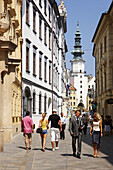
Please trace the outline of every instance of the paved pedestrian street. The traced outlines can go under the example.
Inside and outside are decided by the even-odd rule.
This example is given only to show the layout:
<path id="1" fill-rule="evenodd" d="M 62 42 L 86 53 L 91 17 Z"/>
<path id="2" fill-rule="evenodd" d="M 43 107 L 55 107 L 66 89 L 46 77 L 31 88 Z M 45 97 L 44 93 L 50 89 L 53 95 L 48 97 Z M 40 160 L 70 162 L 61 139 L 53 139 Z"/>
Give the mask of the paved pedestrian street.
<path id="1" fill-rule="evenodd" d="M 103 170 L 109 170 L 113 169 L 113 136 L 106 136 L 102 138 L 101 147 L 100 158 L 93 158 L 93 151 L 91 139 L 91 136 L 87 135 L 88 136 L 83 136 L 82 151 L 81 159 L 72 156 L 71 137 L 68 131 L 68 127 L 67 126 L 66 133 L 66 139 L 64 140 L 60 140 L 59 147 L 60 149 L 54 152 L 51 150 L 50 135 L 50 130 L 48 130 L 48 133 L 46 147 L 46 151 L 44 152 L 41 151 L 41 148 L 40 135 L 35 133 L 33 134 L 32 149 L 32 150 L 25 151 L 25 147 L 22 133 L 18 134 L 17 136 L 13 137 L 13 140 L 11 144 L 5 144 L 4 151 L 3 153 L 0 153 L 0 170 L 79 170 L 84 169 L 96 170 L 94 169 Z"/>

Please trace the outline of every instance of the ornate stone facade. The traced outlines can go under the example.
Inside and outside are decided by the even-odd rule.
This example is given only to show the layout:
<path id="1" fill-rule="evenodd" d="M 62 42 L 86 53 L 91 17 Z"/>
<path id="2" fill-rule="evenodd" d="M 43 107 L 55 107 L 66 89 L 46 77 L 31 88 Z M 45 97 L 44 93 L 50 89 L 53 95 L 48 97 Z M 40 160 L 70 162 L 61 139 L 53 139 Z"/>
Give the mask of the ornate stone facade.
<path id="1" fill-rule="evenodd" d="M 21 14 L 22 0 L 1 0 L 0 3 L 0 96 L 1 94 L 0 101 L 0 129 L 3 133 L 4 130 L 4 142 L 11 142 L 11 137 L 19 132 L 20 132 L 21 128 L 21 50 L 22 40 L 21 36 L 22 32 L 21 27 Z M 0 140 L 1 142 L 1 137 Z"/>
<path id="2" fill-rule="evenodd" d="M 111 115 L 113 120 L 113 106 L 112 104 L 108 104 L 108 99 L 112 99 L 113 101 L 113 1 L 108 11 L 108 12 L 103 13 L 101 17 L 99 22 L 92 40 L 92 42 L 94 42 L 93 56 L 95 57 L 96 69 L 95 67 L 96 73 L 96 97 L 98 106 L 98 110 L 101 115 Z"/>

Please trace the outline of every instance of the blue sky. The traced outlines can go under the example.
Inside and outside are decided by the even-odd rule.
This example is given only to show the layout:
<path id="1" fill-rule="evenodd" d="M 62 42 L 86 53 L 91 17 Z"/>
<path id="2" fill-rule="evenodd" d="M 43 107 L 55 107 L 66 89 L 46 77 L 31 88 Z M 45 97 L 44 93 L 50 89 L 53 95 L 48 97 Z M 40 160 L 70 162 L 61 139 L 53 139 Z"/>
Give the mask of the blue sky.
<path id="1" fill-rule="evenodd" d="M 85 66 L 85 71 L 89 74 L 95 75 L 95 60 L 93 56 L 92 55 L 93 48 L 93 44 L 91 41 L 92 39 L 98 23 L 101 16 L 104 12 L 108 11 L 109 8 L 112 1 L 113 0 L 65 0 L 65 4 L 67 11 L 67 28 L 66 39 L 68 48 L 68 52 L 66 55 L 66 64 L 67 68 L 71 69 L 70 60 L 74 57 L 71 55 L 71 51 L 73 50 L 75 34 L 77 27 L 77 21 L 79 21 L 79 29 L 81 33 L 82 42 L 81 40 L 82 47 L 82 51 L 83 49 L 85 53 L 82 58 L 86 61 Z M 59 0 L 57 0 L 56 1 L 59 5 Z"/>

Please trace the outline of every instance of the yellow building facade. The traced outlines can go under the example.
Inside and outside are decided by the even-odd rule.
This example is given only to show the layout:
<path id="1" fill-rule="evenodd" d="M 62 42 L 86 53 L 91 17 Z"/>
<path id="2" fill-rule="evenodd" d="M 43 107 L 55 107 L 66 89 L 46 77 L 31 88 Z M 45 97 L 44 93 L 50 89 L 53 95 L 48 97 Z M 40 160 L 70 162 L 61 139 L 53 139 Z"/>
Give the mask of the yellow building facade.
<path id="1" fill-rule="evenodd" d="M 99 113 L 105 117 L 105 115 L 111 115 L 112 119 L 113 119 L 113 78 L 113 1 L 108 11 L 105 13 L 103 13 L 101 17 L 92 40 L 92 41 L 94 44 L 93 53 L 94 58 L 95 56 L 96 69 L 95 67 L 96 73 L 96 97 L 98 109 Z"/>
<path id="2" fill-rule="evenodd" d="M 1 93 L 0 102 L 0 129 L 2 133 L 3 131 L 4 137 L 4 142 L 11 142 L 11 140 L 12 136 L 20 132 L 21 130 L 21 83 L 22 85 L 21 78 L 21 51 L 22 41 L 21 16 L 22 0 L 1 0 L 0 3 L 0 95 Z"/>
<path id="3" fill-rule="evenodd" d="M 76 91 L 77 91 L 75 87 L 74 86 L 70 84 L 70 93 L 69 100 L 70 106 L 70 110 L 76 110 L 77 106 L 77 95 Z"/>

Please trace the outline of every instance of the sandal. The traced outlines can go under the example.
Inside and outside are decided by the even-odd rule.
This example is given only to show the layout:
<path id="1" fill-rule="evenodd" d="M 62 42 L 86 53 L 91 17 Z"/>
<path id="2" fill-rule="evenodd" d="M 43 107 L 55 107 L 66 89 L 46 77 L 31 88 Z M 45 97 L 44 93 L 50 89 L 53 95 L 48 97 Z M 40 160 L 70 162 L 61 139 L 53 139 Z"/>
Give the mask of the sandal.
<path id="1" fill-rule="evenodd" d="M 29 147 L 29 150 L 31 150 L 31 147 Z"/>
<path id="2" fill-rule="evenodd" d="M 28 147 L 26 147 L 26 150 L 28 150 Z"/>
<path id="3" fill-rule="evenodd" d="M 97 155 L 97 158 L 99 158 L 99 155 Z"/>
<path id="4" fill-rule="evenodd" d="M 94 158 L 96 158 L 96 155 L 93 155 Z"/>

